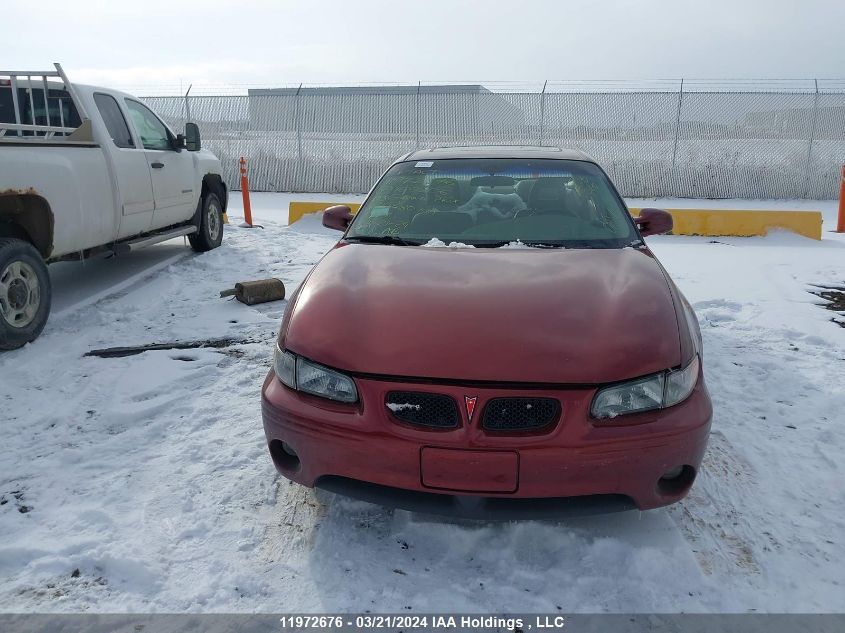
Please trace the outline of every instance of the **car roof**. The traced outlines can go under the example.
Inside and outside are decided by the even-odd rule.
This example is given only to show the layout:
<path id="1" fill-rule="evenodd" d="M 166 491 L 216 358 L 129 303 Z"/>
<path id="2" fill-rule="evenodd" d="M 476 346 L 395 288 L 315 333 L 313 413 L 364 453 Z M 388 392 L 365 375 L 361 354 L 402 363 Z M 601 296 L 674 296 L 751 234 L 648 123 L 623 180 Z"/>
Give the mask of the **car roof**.
<path id="1" fill-rule="evenodd" d="M 413 151 L 395 162 L 402 162 L 420 160 L 492 158 L 505 159 L 509 158 L 520 159 L 546 159 L 575 160 L 595 163 L 596 161 L 579 150 L 540 146 L 515 146 L 502 145 L 498 146 L 470 146 L 442 147 Z"/>

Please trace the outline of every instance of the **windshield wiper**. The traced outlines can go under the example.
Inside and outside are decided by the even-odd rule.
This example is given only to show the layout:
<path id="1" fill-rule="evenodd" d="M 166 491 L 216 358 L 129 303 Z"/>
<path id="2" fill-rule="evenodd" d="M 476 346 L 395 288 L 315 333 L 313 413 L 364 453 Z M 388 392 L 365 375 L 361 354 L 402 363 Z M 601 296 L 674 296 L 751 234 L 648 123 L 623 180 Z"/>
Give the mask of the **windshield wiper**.
<path id="1" fill-rule="evenodd" d="M 481 242 L 475 241 L 470 243 L 473 246 L 477 248 L 498 248 L 506 245 L 510 243 L 510 241 L 497 241 Z"/>
<path id="2" fill-rule="evenodd" d="M 563 244 L 551 242 L 513 240 L 501 241 L 479 242 L 475 241 L 469 243 L 477 248 L 498 248 L 506 246 L 513 243 L 517 243 L 522 246 L 526 247 L 543 248 L 566 248 Z"/>
<path id="3" fill-rule="evenodd" d="M 382 244 L 408 246 L 417 246 L 421 245 L 421 242 L 405 239 L 397 236 L 389 235 L 382 235 L 378 236 L 370 235 L 359 235 L 355 236 L 347 236 L 345 239 L 349 241 L 372 244 Z"/>
<path id="4" fill-rule="evenodd" d="M 565 248 L 564 244 L 552 242 L 539 242 L 532 241 L 528 242 L 521 242 L 527 246 L 538 248 L 554 249 L 557 248 Z"/>

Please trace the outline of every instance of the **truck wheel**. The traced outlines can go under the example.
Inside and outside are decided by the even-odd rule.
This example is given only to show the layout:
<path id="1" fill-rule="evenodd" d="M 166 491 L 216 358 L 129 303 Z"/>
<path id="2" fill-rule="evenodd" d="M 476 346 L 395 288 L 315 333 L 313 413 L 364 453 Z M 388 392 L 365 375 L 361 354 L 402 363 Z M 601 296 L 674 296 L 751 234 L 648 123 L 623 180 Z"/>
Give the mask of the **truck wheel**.
<path id="1" fill-rule="evenodd" d="M 0 238 L 0 350 L 16 349 L 37 338 L 42 331 L 49 316 L 51 301 L 51 288 L 48 270 L 39 252 L 29 243 L 20 239 Z"/>
<path id="2" fill-rule="evenodd" d="M 189 241 L 194 251 L 205 252 L 220 246 L 223 234 L 223 214 L 222 205 L 217 195 L 208 191 L 202 201 L 202 210 L 200 220 L 200 225 L 196 233 L 189 235 Z"/>

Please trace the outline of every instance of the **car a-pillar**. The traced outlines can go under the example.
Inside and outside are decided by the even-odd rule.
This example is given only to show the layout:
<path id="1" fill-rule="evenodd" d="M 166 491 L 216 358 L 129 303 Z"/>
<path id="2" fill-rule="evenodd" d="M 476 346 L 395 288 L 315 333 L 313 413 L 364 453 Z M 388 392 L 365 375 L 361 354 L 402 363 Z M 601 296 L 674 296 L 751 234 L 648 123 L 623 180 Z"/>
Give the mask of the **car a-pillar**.
<path id="1" fill-rule="evenodd" d="M 51 305 L 51 288 L 49 275 L 45 261 L 52 249 L 53 221 L 52 213 L 46 200 L 32 190 L 0 192 L 0 350 L 16 349 L 37 338 L 44 328 L 48 319 Z"/>

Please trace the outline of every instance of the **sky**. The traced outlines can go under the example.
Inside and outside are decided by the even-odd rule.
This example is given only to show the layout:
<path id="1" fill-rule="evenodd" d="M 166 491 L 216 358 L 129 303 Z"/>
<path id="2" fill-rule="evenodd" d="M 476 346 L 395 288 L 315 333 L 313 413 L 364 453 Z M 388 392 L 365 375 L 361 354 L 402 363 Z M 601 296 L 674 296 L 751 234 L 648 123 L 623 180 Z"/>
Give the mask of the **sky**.
<path id="1" fill-rule="evenodd" d="M 3 0 L 3 34 L 0 40 L 0 68 L 40 70 L 59 60 L 72 80 L 122 87 L 137 86 L 185 87 L 190 84 L 276 85 L 439 82 L 443 81 L 541 83 L 545 80 L 721 78 L 845 78 L 845 0 L 603 0 L 595 1 L 539 0 L 505 1 L 457 0 L 322 0 L 318 1 L 256 0 L 141 0 L 137 2 L 84 0 L 74 2 Z"/>

